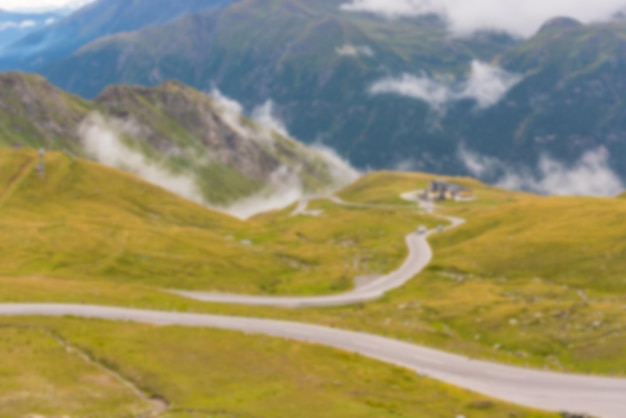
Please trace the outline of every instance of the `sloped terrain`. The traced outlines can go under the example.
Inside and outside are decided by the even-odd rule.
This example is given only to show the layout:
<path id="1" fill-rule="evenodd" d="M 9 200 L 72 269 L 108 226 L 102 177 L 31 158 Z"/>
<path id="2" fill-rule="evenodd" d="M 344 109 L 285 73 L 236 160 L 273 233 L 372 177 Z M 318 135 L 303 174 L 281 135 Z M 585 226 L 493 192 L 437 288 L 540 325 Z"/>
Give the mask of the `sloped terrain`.
<path id="1" fill-rule="evenodd" d="M 92 158 L 111 166 L 133 172 L 185 197 L 207 205 L 224 207 L 242 199 L 256 196 L 257 200 L 247 203 L 252 209 L 277 195 L 289 199 L 283 205 L 295 200 L 303 194 L 333 190 L 354 179 L 357 174 L 348 165 L 306 147 L 268 128 L 254 123 L 215 99 L 178 83 L 166 83 L 154 89 L 121 86 L 109 88 L 93 102 L 64 93 L 39 76 L 10 73 L 0 75 L 0 145 L 7 147 L 40 147 Z"/>
<path id="2" fill-rule="evenodd" d="M 410 159 L 419 160 L 424 153 L 430 155 L 423 168 L 438 169 L 455 164 L 455 139 L 436 132 L 428 132 L 428 127 L 439 126 L 428 105 L 411 99 L 373 95 L 368 92 L 372 84 L 391 75 L 410 73 L 444 74 L 448 77 L 465 78 L 474 59 L 489 61 L 515 43 L 505 35 L 482 33 L 468 39 L 449 37 L 443 22 L 436 17 L 390 20 L 339 11 L 340 0 L 305 1 L 301 0 L 254 0 L 237 4 L 218 12 L 194 14 L 162 26 L 97 40 L 63 60 L 40 70 L 56 84 L 86 97 L 94 97 L 109 84 L 118 83 L 154 85 L 168 79 L 178 79 L 201 90 L 209 90 L 215 85 L 250 108 L 274 98 L 291 133 L 307 143 L 323 140 L 360 167 L 392 167 L 394 163 Z M 90 72 L 90 77 L 78 76 Z"/>
<path id="3" fill-rule="evenodd" d="M 148 26 L 173 20 L 187 13 L 217 9 L 234 2 L 230 0 L 182 0 L 174 2 L 159 0 L 134 0 L 130 1 L 116 0 L 98 0 L 55 22 L 16 39 L 0 51 L 0 69 L 18 68 L 25 70 L 35 70 L 69 54 L 81 46 L 95 39 L 117 33 L 135 30 Z"/>
<path id="4" fill-rule="evenodd" d="M 450 37 L 444 22 L 433 16 L 392 20 L 338 10 L 343 1 L 253 0 L 212 13 L 200 13 L 154 28 L 97 40 L 68 57 L 40 70 L 58 85 L 90 98 L 108 85 L 121 82 L 153 85 L 172 77 L 204 90 L 215 85 L 250 108 L 273 98 L 292 133 L 307 143 L 322 139 L 360 167 L 388 168 L 402 167 L 451 174 L 468 174 L 470 170 L 458 153 L 464 148 L 498 159 L 511 166 L 539 174 L 541 157 L 548 155 L 567 166 L 574 164 L 587 152 L 607 149 L 609 166 L 624 180 L 624 133 L 626 129 L 622 100 L 624 87 L 624 20 L 587 25 L 566 19 L 555 19 L 528 40 L 514 40 L 504 35 L 482 32 L 467 38 Z M 521 81 L 500 98 L 483 106 L 468 98 L 430 105 L 425 98 L 468 83 L 475 61 L 496 64 Z M 395 94 L 371 94 L 372 85 L 382 80 L 396 80 L 413 75 L 413 90 L 407 81 Z M 486 77 L 477 89 L 488 96 L 499 80 Z M 497 176 L 485 175 L 485 179 L 495 181 Z"/>
<path id="5" fill-rule="evenodd" d="M 76 151 L 80 148 L 77 127 L 89 112 L 93 111 L 97 108 L 91 103 L 78 97 L 67 94 L 53 86 L 41 77 L 33 75 L 25 75 L 18 73 L 8 73 L 0 75 L 0 145 L 18 147 L 22 146 L 43 147 Z"/>
<path id="6" fill-rule="evenodd" d="M 77 281 L 109 281 L 154 287 L 274 294 L 318 294 L 339 292 L 353 287 L 354 277 L 388 272 L 400 265 L 407 252 L 403 237 L 415 225 L 432 221 L 418 214 L 390 214 L 394 222 L 380 224 L 375 214 L 338 208 L 319 217 L 289 217 L 290 210 L 270 214 L 245 222 L 207 209 L 173 195 L 134 176 L 60 153 L 47 153 L 43 179 L 38 169 L 39 158 L 34 150 L 2 150 L 0 154 L 0 205 L 2 232 L 0 247 L 3 254 L 0 275 L 6 277 L 66 279 Z M 366 228 L 353 228 L 354 223 L 368 224 Z"/>

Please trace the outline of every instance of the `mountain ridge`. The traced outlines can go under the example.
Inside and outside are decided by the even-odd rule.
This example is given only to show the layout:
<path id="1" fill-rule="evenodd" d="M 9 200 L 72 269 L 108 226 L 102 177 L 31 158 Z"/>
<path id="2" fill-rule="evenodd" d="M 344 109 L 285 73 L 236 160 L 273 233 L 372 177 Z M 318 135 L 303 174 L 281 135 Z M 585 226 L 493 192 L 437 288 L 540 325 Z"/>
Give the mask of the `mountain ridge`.
<path id="1" fill-rule="evenodd" d="M 44 147 L 90 157 L 109 165 L 134 172 L 190 199 L 207 204 L 227 208 L 238 201 L 258 195 L 258 205 L 278 194 L 294 200 L 301 194 L 321 192 L 339 187 L 355 177 L 351 169 L 324 155 L 246 118 L 219 101 L 178 82 L 168 82 L 154 88 L 123 86 L 111 86 L 93 102 L 64 93 L 39 76 L 10 73 L 0 75 L 0 143 L 6 147 Z"/>
<path id="2" fill-rule="evenodd" d="M 544 161 L 556 162 L 564 171 L 581 166 L 589 152 L 607 156 L 597 164 L 599 171 L 626 181 L 626 121 L 620 97 L 626 92 L 623 81 L 626 24 L 621 20 L 583 25 L 566 17 L 553 19 L 529 39 L 515 39 L 500 33 L 480 32 L 468 37 L 451 37 L 443 20 L 431 16 L 390 20 L 372 15 L 339 11 L 340 0 L 326 0 L 313 3 L 300 0 L 249 0 L 223 9 L 194 13 L 164 24 L 97 39 L 68 56 L 39 70 L 56 85 L 89 98 L 97 96 L 107 85 L 121 83 L 153 86 L 173 78 L 204 92 L 216 87 L 240 102 L 249 111 L 271 99 L 289 131 L 305 143 L 324 143 L 362 169 L 408 169 L 456 175 L 473 175 L 497 185 L 511 177 L 524 177 L 520 183 L 528 190 L 544 193 L 535 183 L 547 182 Z M 482 161 L 490 161 L 495 169 L 475 167 L 465 151 L 481 156 Z M 556 187 L 548 193 L 563 192 Z"/>

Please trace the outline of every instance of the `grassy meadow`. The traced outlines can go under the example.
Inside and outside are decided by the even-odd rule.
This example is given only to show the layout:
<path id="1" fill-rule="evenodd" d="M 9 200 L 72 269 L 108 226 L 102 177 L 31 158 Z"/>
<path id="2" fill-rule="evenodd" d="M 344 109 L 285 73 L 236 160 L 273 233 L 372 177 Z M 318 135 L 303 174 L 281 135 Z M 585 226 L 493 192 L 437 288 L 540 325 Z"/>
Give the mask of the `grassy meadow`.
<path id="1" fill-rule="evenodd" d="M 0 276 L 30 278 L 35 277 L 142 284 L 161 288 L 200 289 L 235 292 L 275 294 L 313 294 L 338 292 L 352 288 L 354 276 L 383 274 L 400 264 L 406 255 L 403 237 L 420 224 L 433 225 L 438 221 L 415 212 L 386 211 L 384 222 L 377 222 L 380 214 L 361 209 L 322 205 L 320 217 L 291 218 L 287 211 L 244 222 L 185 201 L 123 173 L 80 160 L 76 161 L 62 154 L 50 153 L 47 158 L 46 177 L 41 179 L 35 169 L 38 157 L 30 151 L 5 151 L 0 154 L 0 248 L 3 256 L 0 266 Z"/>
<path id="2" fill-rule="evenodd" d="M 272 338 L 224 331 L 114 323 L 73 319 L 23 319 L 1 319 L 0 338 L 5 342 L 18 345 L 22 350 L 7 350 L 15 365 L 28 362 L 28 368 L 12 367 L 9 379 L 1 378 L 0 417 L 13 417 L 34 414 L 39 416 L 122 417 L 138 416 L 137 411 L 150 413 L 150 407 L 128 388 L 125 393 L 106 371 L 120 375 L 149 398 L 161 399 L 169 407 L 158 416 L 166 418 L 233 417 L 318 418 L 322 409 L 324 417 L 350 418 L 417 417 L 447 418 L 462 415 L 480 418 L 511 416 L 527 418 L 556 418 L 555 414 L 535 412 L 447 386 L 407 371 L 336 350 Z M 57 335 L 76 350 L 84 352 L 105 370 L 97 369 L 72 352 L 65 352 L 47 333 Z M 33 381 L 47 396 L 77 394 L 74 398 L 39 399 L 34 393 L 24 395 L 25 385 Z M 45 370 L 42 374 L 32 376 L 33 370 Z"/>
<path id="3" fill-rule="evenodd" d="M 403 237 L 418 225 L 438 226 L 442 220 L 419 213 L 413 204 L 400 200 L 401 193 L 425 187 L 434 177 L 422 174 L 372 173 L 339 193 L 342 198 L 353 203 L 380 204 L 384 207 L 341 207 L 327 201 L 311 201 L 310 208 L 320 216 L 291 216 L 292 208 L 262 215 L 245 223 L 185 201 L 127 175 L 59 154 L 48 154 L 46 179 L 35 173 L 36 155 L 28 151 L 0 152 L 0 302 L 67 302 L 288 319 L 372 332 L 475 357 L 540 368 L 626 376 L 626 229 L 623 225 L 626 203 L 625 199 L 547 198 L 493 189 L 468 178 L 453 180 L 475 190 L 476 201 L 441 203 L 438 212 L 468 219 L 465 225 L 432 237 L 435 259 L 425 272 L 378 301 L 349 307 L 299 310 L 203 304 L 166 293 L 167 288 L 265 294 L 326 294 L 351 289 L 355 276 L 385 273 L 399 265 L 406 254 Z M 147 393 L 164 397 L 172 404 L 166 416 L 257 416 L 272 405 L 280 406 L 275 416 L 317 416 L 311 402 L 327 404 L 330 417 L 440 416 L 501 417 L 513 412 L 519 417 L 547 416 L 496 403 L 483 403 L 480 398 L 381 364 L 332 350 L 284 341 L 209 330 L 191 330 L 63 319 L 1 319 L 7 346 L 31 347 L 32 365 L 56 355 L 44 330 L 55 332 L 136 383 Z M 145 406 L 145 401 L 119 392 L 119 386 L 109 385 L 96 391 L 118 416 Z M 18 396 L 26 381 L 15 369 L 4 384 L 8 400 Z M 61 413 L 49 399 L 36 402 L 15 403 L 19 415 L 23 405 L 39 405 L 43 415 Z M 63 381 L 44 376 L 42 382 L 66 390 Z M 92 416 L 76 409 L 64 411 L 72 416 Z M 85 403 L 86 395 L 76 392 L 77 405 Z"/>

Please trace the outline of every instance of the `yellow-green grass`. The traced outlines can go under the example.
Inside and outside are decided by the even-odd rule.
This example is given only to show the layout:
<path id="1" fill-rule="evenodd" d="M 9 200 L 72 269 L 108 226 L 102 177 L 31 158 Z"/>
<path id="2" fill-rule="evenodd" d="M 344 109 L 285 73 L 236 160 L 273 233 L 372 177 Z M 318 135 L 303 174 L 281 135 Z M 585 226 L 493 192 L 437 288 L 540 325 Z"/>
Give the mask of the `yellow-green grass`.
<path id="1" fill-rule="evenodd" d="M 177 199 L 174 208 L 192 207 L 201 219 L 186 227 L 184 239 L 170 223 L 190 221 L 184 214 L 162 222 L 159 200 L 148 208 L 158 215 L 144 219 L 141 210 L 129 225 L 126 214 L 119 215 L 121 232 L 134 225 L 126 240 L 112 241 L 106 234 L 98 241 L 114 250 L 134 251 L 142 245 L 164 245 L 174 236 L 178 245 L 167 245 L 151 263 L 130 263 L 127 271 L 113 269 L 105 274 L 90 274 L 99 264 L 88 264 L 80 275 L 66 274 L 64 269 L 50 269 L 41 274 L 15 274 L 10 269 L 2 273 L 0 298 L 4 301 L 65 301 L 293 319 L 373 332 L 483 358 L 561 370 L 626 374 L 625 301 L 620 273 L 623 269 L 620 219 L 624 205 L 620 199 L 544 198 L 491 188 L 469 180 L 452 180 L 472 187 L 478 199 L 472 202 L 442 204 L 441 211 L 468 218 L 468 224 L 434 238 L 435 260 L 428 270 L 397 291 L 374 303 L 334 309 L 289 310 L 202 304 L 165 294 L 157 288 L 176 281 L 175 287 L 239 291 L 243 293 L 277 292 L 327 293 L 349 287 L 352 276 L 387 271 L 405 255 L 403 236 L 418 223 L 434 224 L 432 219 L 417 216 L 411 207 L 394 209 L 342 208 L 328 202 L 313 202 L 313 208 L 325 211 L 320 217 L 290 216 L 289 210 L 263 215 L 245 224 L 213 213 L 204 221 L 206 210 Z M 359 183 L 372 184 L 361 188 L 361 196 L 379 195 L 354 201 L 390 203 L 401 192 L 425 186 L 432 176 L 384 173 L 364 177 Z M 250 272 L 249 276 L 188 276 L 172 268 L 178 252 L 193 254 L 187 263 L 224 263 L 224 267 Z M 224 240 L 234 246 L 235 259 L 217 252 L 206 237 Z M 157 227 L 159 234 L 131 248 L 128 242 Z M 292 276 L 263 275 L 265 267 L 275 271 L 288 263 Z M 187 244 L 187 235 L 195 237 L 196 247 Z M 240 245 L 242 239 L 251 239 L 252 246 Z M 82 257 L 81 247 L 69 251 Z M 59 235 L 52 229 L 49 240 Z M 546 259 L 537 258 L 538 248 Z M 170 275 L 166 282 L 161 269 Z M 7 245 L 8 255 L 16 250 Z M 19 214 L 29 212 L 26 205 Z"/>
<path id="2" fill-rule="evenodd" d="M 360 315 L 367 318 L 385 318 L 385 327 L 366 324 L 367 328 L 408 338 L 473 355 L 560 369 L 626 374 L 626 226 L 623 221 L 626 214 L 626 203 L 619 199 L 544 197 L 508 192 L 460 179 L 451 179 L 474 189 L 478 200 L 464 203 L 450 202 L 441 204 L 440 212 L 466 217 L 469 222 L 457 230 L 433 237 L 435 259 L 427 271 L 383 301 L 366 306 Z M 360 180 L 366 185 L 354 200 L 368 203 L 375 194 L 378 201 L 390 201 L 399 189 L 414 184 L 416 188 L 423 187 L 424 175 L 381 173 Z M 437 332 L 440 336 L 430 340 L 420 328 Z M 394 312 L 398 305 L 413 313 Z"/>
<path id="3" fill-rule="evenodd" d="M 151 410 L 149 403 L 141 399 L 111 373 L 93 364 L 61 343 L 47 330 L 25 327 L 21 324 L 0 324 L 0 406 L 0 417 L 9 418 L 32 416 L 60 416 L 61 412 L 68 416 L 102 418 L 138 416 Z"/>
<path id="4" fill-rule="evenodd" d="M 461 415 L 479 418 L 511 416 L 533 418 L 556 417 L 556 414 L 535 412 L 441 384 L 408 371 L 345 352 L 273 338 L 224 331 L 126 324 L 70 319 L 26 319 L 1 319 L 3 325 L 9 327 L 29 326 L 35 332 L 51 331 L 85 352 L 102 365 L 124 377 L 149 396 L 166 400 L 170 407 L 161 417 L 216 417 L 220 416 L 289 418 L 326 417 L 348 418 L 419 417 L 446 418 Z M 84 403 L 84 408 L 91 409 L 91 413 L 75 413 L 70 407 L 81 399 L 68 399 L 66 405 L 60 403 L 47 410 L 51 415 L 98 416 L 98 411 L 108 411 L 102 416 L 112 417 L 119 416 L 105 404 L 109 398 L 103 397 L 99 405 Z M 27 358 L 18 350 L 13 353 L 18 364 Z M 20 369 L 16 368 L 12 384 L 19 382 Z M 93 390 L 90 396 L 104 395 L 106 391 Z M 59 373 L 56 378 L 62 382 L 69 378 Z M 26 385 L 20 388 L 23 393 L 30 394 Z M 19 340 L 20 346 L 28 346 L 29 342 Z M 58 355 L 72 357 L 61 351 Z"/>
<path id="5" fill-rule="evenodd" d="M 315 323 L 349 329 L 361 330 L 443 349 L 476 358 L 561 371 L 589 372 L 626 375 L 626 358 L 623 354 L 626 343 L 626 313 L 624 299 L 599 299 L 583 303 L 578 292 L 552 283 L 533 280 L 523 284 L 478 277 L 455 276 L 445 272 L 428 271 L 397 291 L 376 302 L 339 308 L 295 310 L 205 304 L 174 296 L 149 287 L 101 282 L 87 282 L 46 279 L 0 279 L 0 302 L 55 302 L 84 303 L 189 312 L 201 312 L 254 317 L 276 318 Z"/>
<path id="6" fill-rule="evenodd" d="M 496 207 L 504 203 L 514 201 L 525 194 L 512 192 L 490 187 L 471 178 L 448 177 L 422 173 L 410 173 L 381 171 L 372 173 L 362 177 L 354 183 L 342 190 L 339 194 L 342 198 L 349 202 L 371 204 L 394 204 L 411 206 L 415 204 L 401 199 L 403 193 L 419 190 L 424 190 L 433 180 L 442 179 L 461 185 L 472 191 L 478 197 L 474 201 L 466 202 L 444 202 L 438 203 L 445 207 L 455 207 L 465 211 L 469 209 Z"/>
<path id="7" fill-rule="evenodd" d="M 0 185 L 5 191 L 0 193 L 0 274 L 13 277 L 49 277 L 82 280 L 108 280 L 174 288 L 273 294 L 319 294 L 347 290 L 353 286 L 352 279 L 357 276 L 384 273 L 397 267 L 406 255 L 403 237 L 420 224 L 435 225 L 436 220 L 412 211 L 378 211 L 340 207 L 322 202 L 314 204 L 324 211 L 319 217 L 290 217 L 288 211 L 268 215 L 246 222 L 213 212 L 140 181 L 133 176 L 80 160 L 74 162 L 68 156 L 52 153 L 47 156 L 45 179 L 36 172 L 37 156 L 30 151 L 3 151 L 0 155 Z"/>
<path id="8" fill-rule="evenodd" d="M 468 224 L 455 233 L 432 239 L 438 255 L 435 268 L 439 265 L 465 273 L 511 280 L 526 279 L 538 277 L 558 284 L 584 290 L 592 297 L 609 297 L 626 294 L 626 201 L 615 199 L 541 197 L 527 197 L 515 203 L 500 206 L 496 212 L 488 211 L 472 216 Z"/>

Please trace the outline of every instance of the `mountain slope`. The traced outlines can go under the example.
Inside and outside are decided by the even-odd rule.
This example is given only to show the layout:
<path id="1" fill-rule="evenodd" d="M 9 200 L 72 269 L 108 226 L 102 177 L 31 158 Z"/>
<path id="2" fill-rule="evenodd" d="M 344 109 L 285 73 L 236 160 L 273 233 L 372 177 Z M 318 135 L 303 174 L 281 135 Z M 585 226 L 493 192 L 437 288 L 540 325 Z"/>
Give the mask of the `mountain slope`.
<path id="1" fill-rule="evenodd" d="M 182 15 L 188 13 L 219 8 L 231 3 L 235 0 L 178 0 L 174 2 L 167 0 L 99 0 L 85 6 L 67 17 L 45 28 L 26 36 L 5 49 L 0 56 L 2 62 L 0 68 L 18 68 L 22 70 L 32 70 L 49 63 L 70 53 L 81 46 L 93 40 L 106 35 L 139 29 L 143 27 L 173 20 Z"/>
<path id="2" fill-rule="evenodd" d="M 355 174 L 350 168 L 326 156 L 247 119 L 229 107 L 223 98 L 221 102 L 178 83 L 166 83 L 154 89 L 135 87 L 110 87 L 93 103 L 67 94 L 53 87 L 41 77 L 12 73 L 0 75 L 0 145 L 42 147 L 88 156 L 109 165 L 131 171 L 185 197 L 207 204 L 224 206 L 255 195 L 260 199 L 247 205 L 261 209 L 261 202 L 279 194 L 286 205 L 304 193 L 313 193 L 339 187 L 354 178 Z"/>
<path id="3" fill-rule="evenodd" d="M 40 29 L 45 26 L 53 23 L 63 16 L 60 12 L 54 12 L 56 11 L 38 13 L 16 12 L 7 11 L 0 9 L 0 48 L 1 48 L 27 35 L 32 32 Z"/>
<path id="4" fill-rule="evenodd" d="M 94 104 L 75 96 L 69 95 L 54 87 L 41 77 L 33 75 L 25 75 L 18 73 L 0 74 L 0 146 L 20 146 L 24 145 L 34 147 L 44 146 L 48 148 L 78 151 L 79 145 L 76 128 L 88 113 L 96 109 Z"/>
<path id="5" fill-rule="evenodd" d="M 353 179 L 348 169 L 344 171 L 322 155 L 278 133 L 254 123 L 238 114 L 233 113 L 228 108 L 206 95 L 178 83 L 170 82 L 153 89 L 137 87 L 111 87 L 94 101 L 107 110 L 109 116 L 115 119 L 118 126 L 123 126 L 122 135 L 131 137 L 131 145 L 157 161 L 165 161 L 175 172 L 186 173 L 195 177 L 204 197 L 213 204 L 226 204 L 267 188 L 269 192 L 287 192 L 294 187 L 310 193 L 342 186 Z"/>
<path id="6" fill-rule="evenodd" d="M 387 76 L 409 72 L 447 73 L 461 77 L 469 70 L 472 59 L 489 60 L 515 42 L 504 35 L 481 34 L 469 39 L 450 39 L 442 21 L 434 17 L 391 21 L 373 16 L 339 12 L 340 0 L 305 1 L 301 0 L 251 0 L 214 13 L 195 14 L 165 25 L 98 40 L 84 47 L 71 56 L 42 70 L 55 84 L 88 97 L 97 95 L 105 86 L 116 82 L 153 85 L 167 79 L 178 79 L 201 90 L 209 90 L 215 85 L 250 108 L 273 98 L 294 136 L 307 142 L 323 140 L 359 166 L 381 167 L 422 152 L 424 148 L 443 158 L 453 146 L 446 137 L 433 147 L 434 139 L 418 136 L 413 122 L 430 118 L 429 107 L 423 103 L 371 95 L 368 90 L 373 83 Z"/>
<path id="7" fill-rule="evenodd" d="M 389 21 L 369 15 L 340 11 L 341 0 L 306 2 L 302 0 L 251 0 L 217 12 L 195 14 L 158 27 L 96 40 L 70 56 L 41 70 L 56 84 L 87 97 L 94 96 L 104 87 L 117 82 L 152 85 L 173 77 L 205 91 L 215 85 L 250 108 L 272 99 L 293 134 L 306 142 L 325 141 L 358 166 L 382 168 L 407 167 L 426 171 L 479 175 L 458 152 L 465 148 L 497 159 L 505 167 L 519 166 L 519 172 L 542 176 L 541 157 L 550 156 L 565 167 L 575 166 L 588 151 L 608 154 L 608 168 L 626 180 L 626 122 L 621 98 L 624 94 L 624 44 L 626 23 L 622 20 L 585 26 L 566 17 L 548 22 L 537 35 L 523 42 L 493 33 L 480 33 L 468 38 L 450 38 L 444 22 L 433 16 Z M 387 87 L 375 95 L 372 88 L 382 82 Z M 502 83 L 505 76 L 519 83 Z M 486 98 L 485 106 L 476 100 Z M 496 174 L 485 179 L 498 180 Z"/>
<path id="8" fill-rule="evenodd" d="M 405 240 L 408 225 L 435 225 L 435 220 L 415 212 L 374 212 L 331 205 L 316 216 L 291 216 L 291 209 L 264 214 L 244 222 L 180 198 L 135 176 L 78 158 L 55 152 L 46 153 L 44 175 L 39 169 L 39 156 L 35 150 L 2 150 L 0 155 L 0 251 L 3 255 L 0 265 L 0 278 L 37 277 L 46 280 L 59 280 L 77 288 L 91 281 L 155 290 L 163 297 L 162 288 L 270 294 L 327 294 L 352 289 L 354 277 L 394 270 L 401 264 L 407 252 Z"/>
<path id="9" fill-rule="evenodd" d="M 472 119 L 466 117 L 467 125 L 456 133 L 466 136 L 469 146 L 483 153 L 496 156 L 507 162 L 535 164 L 543 153 L 567 162 L 573 162 L 586 152 L 603 147 L 610 153 L 612 166 L 622 177 L 626 179 L 626 108 L 623 98 L 626 94 L 626 23 L 618 22 L 586 26 L 562 20 L 557 20 L 547 25 L 535 36 L 502 56 L 499 61 L 506 68 L 524 74 L 525 78 L 508 95 L 506 100 Z"/>

